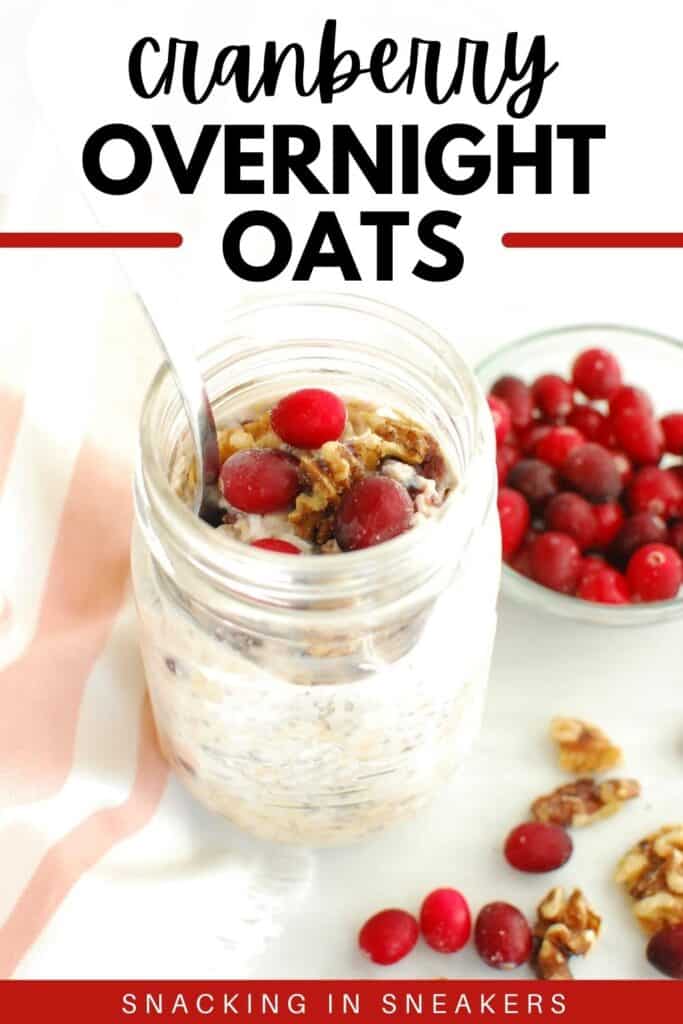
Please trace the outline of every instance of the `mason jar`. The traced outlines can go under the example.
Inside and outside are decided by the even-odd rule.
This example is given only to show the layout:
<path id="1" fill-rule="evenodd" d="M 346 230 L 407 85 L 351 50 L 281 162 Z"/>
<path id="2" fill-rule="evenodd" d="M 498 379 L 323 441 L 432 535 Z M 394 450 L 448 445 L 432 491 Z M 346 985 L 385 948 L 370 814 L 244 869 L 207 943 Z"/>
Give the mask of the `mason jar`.
<path id="1" fill-rule="evenodd" d="M 336 555 L 288 557 L 244 544 L 199 520 L 170 486 L 179 459 L 187 457 L 189 431 L 170 371 L 162 367 L 151 385 L 142 410 L 133 550 L 133 575 L 145 671 L 162 751 L 185 785 L 201 803 L 247 831 L 267 839 L 318 845 L 350 841 L 415 813 L 464 761 L 480 727 L 494 634 L 501 559 L 492 421 L 478 382 L 451 346 L 430 327 L 397 309 L 365 299 L 327 294 L 302 297 L 294 294 L 239 307 L 229 319 L 223 340 L 200 359 L 203 374 L 219 426 L 246 408 L 261 407 L 300 387 L 324 387 L 342 396 L 400 410 L 427 429 L 438 441 L 457 483 L 438 514 L 382 545 Z"/>

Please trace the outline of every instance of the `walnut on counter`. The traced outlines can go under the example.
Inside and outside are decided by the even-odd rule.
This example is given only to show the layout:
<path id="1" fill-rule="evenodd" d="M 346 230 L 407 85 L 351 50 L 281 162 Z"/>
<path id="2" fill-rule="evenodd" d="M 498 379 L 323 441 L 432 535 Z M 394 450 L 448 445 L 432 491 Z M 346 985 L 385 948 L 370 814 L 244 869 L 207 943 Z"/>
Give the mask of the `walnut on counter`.
<path id="1" fill-rule="evenodd" d="M 590 778 L 583 778 L 559 787 L 550 793 L 537 798 L 531 806 L 532 815 L 535 820 L 554 825 L 579 827 L 591 824 L 620 810 L 626 801 L 639 796 L 641 791 L 640 784 L 634 779 L 611 779 L 600 782 Z"/>
<path id="2" fill-rule="evenodd" d="M 538 977 L 547 980 L 569 980 L 573 978 L 568 962 L 572 956 L 582 956 L 590 952 L 598 938 L 601 925 L 601 919 L 585 898 L 581 890 L 575 889 L 567 899 L 561 886 L 550 890 L 538 906 L 536 923 L 533 932 L 537 942 L 533 964 Z"/>
<path id="3" fill-rule="evenodd" d="M 601 729 L 592 724 L 576 718 L 558 717 L 551 722 L 551 736 L 559 749 L 559 762 L 562 769 L 570 773 L 579 775 L 601 773 L 609 770 L 621 763 L 623 757 L 621 749 L 613 743 Z"/>
<path id="4" fill-rule="evenodd" d="M 683 924 L 683 824 L 663 827 L 641 840 L 624 855 L 618 865 L 615 878 L 635 901 L 633 909 L 637 920 L 646 933 L 652 935 L 663 927 Z"/>

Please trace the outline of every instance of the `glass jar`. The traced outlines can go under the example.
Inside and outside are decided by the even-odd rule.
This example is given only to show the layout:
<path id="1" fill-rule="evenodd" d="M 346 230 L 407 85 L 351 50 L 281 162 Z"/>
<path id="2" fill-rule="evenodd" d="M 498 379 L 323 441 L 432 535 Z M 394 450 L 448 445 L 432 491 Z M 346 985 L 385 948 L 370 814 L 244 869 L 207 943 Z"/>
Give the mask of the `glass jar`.
<path id="1" fill-rule="evenodd" d="M 500 557 L 493 430 L 486 402 L 471 372 L 438 333 L 403 312 L 370 300 L 329 294 L 300 297 L 294 294 L 238 308 L 228 322 L 225 340 L 202 357 L 202 369 L 219 425 L 241 408 L 261 405 L 302 386 L 328 387 L 343 396 L 401 410 L 435 435 L 458 483 L 437 516 L 383 545 L 341 555 L 288 557 L 245 545 L 199 521 L 174 493 L 168 480 L 187 442 L 187 425 L 171 375 L 162 367 L 147 394 L 141 421 L 141 451 L 135 487 L 136 521 L 133 549 L 133 574 L 145 670 L 162 750 L 187 787 L 201 802 L 249 832 L 268 839 L 318 845 L 351 840 L 414 813 L 463 761 L 479 730 L 495 628 Z"/>

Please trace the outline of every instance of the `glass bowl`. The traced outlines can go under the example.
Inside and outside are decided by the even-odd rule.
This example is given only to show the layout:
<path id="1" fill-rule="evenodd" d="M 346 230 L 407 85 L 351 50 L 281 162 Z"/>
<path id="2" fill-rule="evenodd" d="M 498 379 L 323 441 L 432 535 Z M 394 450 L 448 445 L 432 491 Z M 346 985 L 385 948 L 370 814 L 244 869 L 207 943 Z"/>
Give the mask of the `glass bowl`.
<path id="1" fill-rule="evenodd" d="M 576 355 L 585 348 L 600 346 L 611 350 L 621 362 L 625 382 L 642 387 L 650 393 L 658 415 L 681 409 L 683 405 L 683 343 L 675 339 L 645 330 L 609 324 L 587 324 L 560 328 L 532 334 L 498 349 L 481 362 L 475 371 L 486 394 L 499 376 L 513 374 L 530 383 L 541 374 L 549 372 L 567 374 Z M 504 564 L 502 576 L 502 592 L 513 600 L 542 611 L 576 621 L 606 626 L 642 626 L 683 618 L 683 590 L 672 600 L 632 605 L 604 605 L 561 594 L 533 582 Z"/>

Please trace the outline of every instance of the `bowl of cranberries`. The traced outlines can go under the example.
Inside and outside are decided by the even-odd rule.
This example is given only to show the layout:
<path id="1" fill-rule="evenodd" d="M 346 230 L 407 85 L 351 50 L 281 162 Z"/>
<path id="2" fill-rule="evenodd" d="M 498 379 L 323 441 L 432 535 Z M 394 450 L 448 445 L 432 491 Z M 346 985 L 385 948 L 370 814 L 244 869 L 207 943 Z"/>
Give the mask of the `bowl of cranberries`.
<path id="1" fill-rule="evenodd" d="M 675 340 L 648 332 L 607 325 L 573 327 L 534 335 L 498 351 L 479 367 L 479 376 L 487 394 L 495 428 L 505 592 L 512 597 L 574 619 L 611 625 L 645 624 L 683 615 L 683 346 Z"/>

